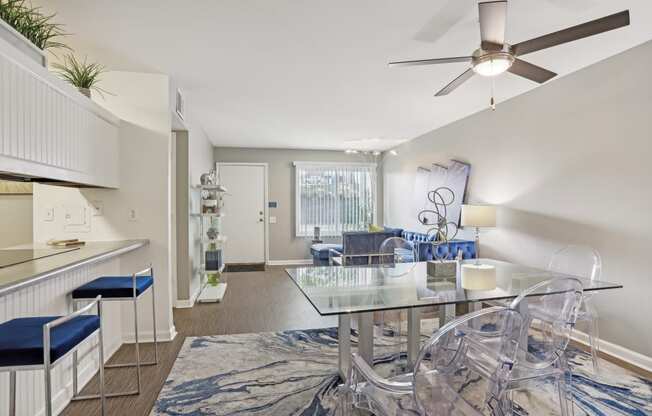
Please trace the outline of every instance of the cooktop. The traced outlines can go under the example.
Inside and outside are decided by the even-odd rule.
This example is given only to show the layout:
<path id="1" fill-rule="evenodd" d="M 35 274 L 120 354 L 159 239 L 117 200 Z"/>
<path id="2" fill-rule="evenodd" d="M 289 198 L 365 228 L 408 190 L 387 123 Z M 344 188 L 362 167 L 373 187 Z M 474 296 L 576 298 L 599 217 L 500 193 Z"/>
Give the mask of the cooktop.
<path id="1" fill-rule="evenodd" d="M 0 268 L 4 268 L 31 261 L 64 253 L 77 250 L 81 247 L 72 247 L 74 248 L 50 249 L 0 249 Z"/>

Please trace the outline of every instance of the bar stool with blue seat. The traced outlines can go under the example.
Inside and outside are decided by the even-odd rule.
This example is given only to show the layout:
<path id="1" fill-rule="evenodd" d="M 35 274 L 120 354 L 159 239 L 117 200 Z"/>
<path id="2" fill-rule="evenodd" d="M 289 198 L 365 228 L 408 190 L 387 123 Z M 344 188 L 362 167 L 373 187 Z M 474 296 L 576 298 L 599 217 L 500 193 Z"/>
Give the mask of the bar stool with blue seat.
<path id="1" fill-rule="evenodd" d="M 9 372 L 9 416 L 16 416 L 16 371 L 44 370 L 45 394 L 45 416 L 52 416 L 52 409 L 51 372 L 53 367 L 65 360 L 71 353 L 76 353 L 78 348 L 89 338 L 98 335 L 99 371 L 99 395 L 101 406 L 101 414 L 104 415 L 105 407 L 103 357 L 101 314 L 101 303 L 98 295 L 93 302 L 81 309 L 66 316 L 48 316 L 16 318 L 0 324 L 0 372 Z M 97 315 L 86 315 L 90 310 L 97 305 Z"/>
<path id="2" fill-rule="evenodd" d="M 130 276 L 103 276 L 77 288 L 71 293 L 74 307 L 77 303 L 90 300 L 101 295 L 101 302 L 116 301 L 133 301 L 134 317 L 134 329 L 136 362 L 130 363 L 107 364 L 104 368 L 113 368 L 136 367 L 137 389 L 132 391 L 107 393 L 105 397 L 116 397 L 140 394 L 141 388 L 141 365 L 158 365 L 158 349 L 156 323 L 155 289 L 153 268 L 151 266 Z M 150 287 L 152 294 L 152 304 L 153 336 L 155 352 L 154 361 L 141 362 L 139 346 L 138 311 L 138 300 Z M 74 379 L 73 390 L 75 396 L 74 400 L 83 400 L 97 397 L 97 395 L 87 395 L 83 396 L 77 395 L 77 356 L 73 353 L 73 375 Z"/>

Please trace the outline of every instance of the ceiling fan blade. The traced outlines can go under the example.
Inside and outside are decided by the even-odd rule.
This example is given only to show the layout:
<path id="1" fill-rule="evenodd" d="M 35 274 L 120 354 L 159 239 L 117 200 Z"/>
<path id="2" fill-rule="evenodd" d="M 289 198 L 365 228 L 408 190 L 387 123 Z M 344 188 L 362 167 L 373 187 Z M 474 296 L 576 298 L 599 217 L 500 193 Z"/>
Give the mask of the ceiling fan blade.
<path id="1" fill-rule="evenodd" d="M 470 68 L 464 72 L 443 88 L 434 95 L 437 96 L 443 96 L 448 94 L 458 87 L 463 83 L 472 77 L 475 73 L 472 68 Z"/>
<path id="2" fill-rule="evenodd" d="M 439 58 L 418 60 L 400 61 L 391 62 L 387 65 L 394 66 L 413 66 L 424 65 L 441 64 L 450 63 L 467 62 L 471 62 L 472 57 L 468 56 L 462 56 L 464 57 L 459 57 Z"/>
<path id="3" fill-rule="evenodd" d="M 504 1 L 491 1 L 479 3 L 479 18 L 480 26 L 481 42 L 489 45 L 493 44 L 502 46 L 504 42 L 506 22 L 507 1 L 503 0 Z"/>
<path id="4" fill-rule="evenodd" d="M 588 22 L 545 35 L 516 44 L 512 46 L 513 53 L 518 56 L 577 40 L 608 31 L 629 25 L 630 21 L 629 9 L 621 12 Z"/>
<path id="5" fill-rule="evenodd" d="M 525 61 L 519 59 L 515 59 L 508 71 L 516 75 L 518 75 L 538 83 L 543 83 L 556 76 L 557 74 L 544 68 L 538 66 Z"/>

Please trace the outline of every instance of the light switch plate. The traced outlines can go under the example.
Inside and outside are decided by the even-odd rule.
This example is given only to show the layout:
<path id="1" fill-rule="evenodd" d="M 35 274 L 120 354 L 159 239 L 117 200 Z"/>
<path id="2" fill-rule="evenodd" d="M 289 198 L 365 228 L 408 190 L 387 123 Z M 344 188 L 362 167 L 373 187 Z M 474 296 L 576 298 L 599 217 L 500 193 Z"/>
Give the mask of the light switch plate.
<path id="1" fill-rule="evenodd" d="M 91 207 L 86 204 L 67 204 L 63 206 L 64 232 L 90 232 L 91 214 Z"/>
<path id="2" fill-rule="evenodd" d="M 128 211 L 128 220 L 134 222 L 138 220 L 138 214 L 136 209 L 134 208 L 130 208 Z"/>
<path id="3" fill-rule="evenodd" d="M 269 223 L 272 224 L 276 224 L 277 222 L 277 217 L 275 216 L 270 216 L 269 219 Z"/>

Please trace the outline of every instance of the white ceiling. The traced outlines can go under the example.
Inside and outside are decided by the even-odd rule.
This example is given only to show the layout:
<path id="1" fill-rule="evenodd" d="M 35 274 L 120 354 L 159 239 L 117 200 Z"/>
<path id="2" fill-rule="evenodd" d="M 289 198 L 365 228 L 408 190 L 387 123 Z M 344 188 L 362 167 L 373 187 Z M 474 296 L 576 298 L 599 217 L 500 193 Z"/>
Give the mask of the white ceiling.
<path id="1" fill-rule="evenodd" d="M 385 149 L 488 107 L 491 80 L 476 76 L 449 96 L 434 98 L 433 94 L 467 68 L 463 63 L 424 67 L 388 68 L 387 61 L 468 55 L 480 44 L 476 0 L 413 0 L 406 2 L 391 0 L 135 0 L 42 0 L 34 2 L 55 13 L 72 35 L 69 43 L 78 51 L 112 69 L 168 73 L 186 92 L 187 106 L 215 144 L 225 146 L 326 149 Z M 630 8 L 632 24 L 628 27 L 528 55 L 525 59 L 563 75 L 652 39 L 652 2 L 645 0 L 510 0 L 506 41 L 514 43 Z M 496 96 L 499 102 L 537 87 L 534 83 L 506 73 L 495 81 Z"/>

